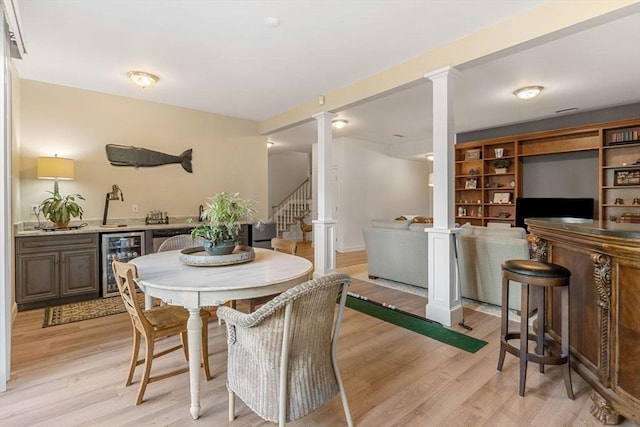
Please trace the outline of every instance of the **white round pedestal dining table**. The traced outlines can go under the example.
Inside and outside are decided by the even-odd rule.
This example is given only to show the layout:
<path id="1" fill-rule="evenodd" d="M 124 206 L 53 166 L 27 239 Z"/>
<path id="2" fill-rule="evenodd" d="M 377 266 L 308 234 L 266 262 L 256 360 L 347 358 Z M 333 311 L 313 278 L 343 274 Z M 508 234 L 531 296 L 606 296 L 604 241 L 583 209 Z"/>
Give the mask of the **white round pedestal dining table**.
<path id="1" fill-rule="evenodd" d="M 202 321 L 199 313 L 201 307 L 219 306 L 230 300 L 248 299 L 280 293 L 294 286 L 310 279 L 313 266 L 308 259 L 266 249 L 254 248 L 255 257 L 251 262 L 221 266 L 193 266 L 184 264 L 180 259 L 181 251 L 170 251 L 141 256 L 128 261 L 137 267 L 138 272 L 137 285 L 145 294 L 147 308 L 151 306 L 151 299 L 155 297 L 170 305 L 183 306 L 189 311 L 188 328 L 188 339 L 189 365 L 191 402 L 190 413 L 195 420 L 200 416 L 200 358 L 192 356 L 201 354 L 201 339 Z"/>

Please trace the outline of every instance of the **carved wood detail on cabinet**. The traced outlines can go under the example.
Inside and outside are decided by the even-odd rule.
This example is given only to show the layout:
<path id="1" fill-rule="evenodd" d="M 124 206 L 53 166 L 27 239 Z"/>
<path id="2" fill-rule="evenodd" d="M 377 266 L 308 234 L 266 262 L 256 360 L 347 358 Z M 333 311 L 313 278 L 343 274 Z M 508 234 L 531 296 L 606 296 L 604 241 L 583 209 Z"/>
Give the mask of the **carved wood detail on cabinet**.
<path id="1" fill-rule="evenodd" d="M 593 227 L 596 232 L 588 233 L 581 229 L 576 231 L 559 226 L 547 225 L 552 221 L 528 221 L 529 229 L 536 237 L 538 259 L 562 265 L 571 270 L 570 295 L 570 339 L 573 369 L 585 379 L 594 389 L 591 412 L 603 424 L 619 424 L 625 417 L 635 422 L 640 422 L 640 309 L 640 239 L 636 237 L 607 236 L 606 228 L 601 229 L 597 221 Z M 549 332 L 554 337 L 559 337 L 559 296 L 551 293 L 547 301 L 547 313 L 551 318 Z M 628 227 L 632 235 L 638 236 L 638 228 Z"/>

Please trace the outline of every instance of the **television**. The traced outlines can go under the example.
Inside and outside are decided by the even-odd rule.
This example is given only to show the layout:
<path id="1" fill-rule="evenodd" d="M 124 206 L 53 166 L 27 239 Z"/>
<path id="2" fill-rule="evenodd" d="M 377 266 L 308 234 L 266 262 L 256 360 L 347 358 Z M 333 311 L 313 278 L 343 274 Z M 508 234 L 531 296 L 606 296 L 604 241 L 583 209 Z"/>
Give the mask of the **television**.
<path id="1" fill-rule="evenodd" d="M 594 218 L 594 198 L 539 198 L 517 197 L 515 205 L 515 226 L 527 229 L 526 225 L 524 222 L 525 218 L 540 218 L 563 217 L 568 217 L 590 219 Z"/>

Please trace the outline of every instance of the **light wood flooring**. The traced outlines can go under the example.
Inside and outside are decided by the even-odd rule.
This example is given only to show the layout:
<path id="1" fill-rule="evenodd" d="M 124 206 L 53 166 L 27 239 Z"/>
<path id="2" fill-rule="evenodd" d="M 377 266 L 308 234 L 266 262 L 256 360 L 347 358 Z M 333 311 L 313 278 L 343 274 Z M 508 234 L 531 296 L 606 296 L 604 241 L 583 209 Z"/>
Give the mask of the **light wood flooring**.
<path id="1" fill-rule="evenodd" d="M 529 368 L 525 398 L 517 396 L 518 367 L 516 358 L 508 355 L 502 373 L 496 371 L 499 342 L 499 318 L 465 309 L 465 321 L 474 328 L 469 334 L 490 343 L 473 355 L 352 310 L 346 309 L 338 346 L 338 360 L 355 424 L 364 426 L 599 426 L 589 413 L 591 388 L 576 374 L 572 375 L 576 401 L 567 399 L 559 367 L 548 367 L 546 375 L 539 374 L 534 364 Z M 225 328 L 214 321 L 209 324 L 209 350 L 213 380 L 201 382 L 202 414 L 199 420 L 192 420 L 189 413 L 189 376 L 185 374 L 148 385 L 143 404 L 134 406 L 138 383 L 124 387 L 131 349 L 131 326 L 127 313 L 42 329 L 43 309 L 19 313 L 13 328 L 12 375 L 7 392 L 0 394 L 0 426 L 227 426 L 240 427 L 273 425 L 257 417 L 240 400 L 236 402 L 237 419 L 231 423 L 227 421 L 226 360 Z M 404 310 L 424 315 L 425 299 L 355 280 L 351 290 L 377 301 L 391 303 Z M 340 399 L 337 397 L 324 407 L 290 425 L 295 426 L 336 426 L 345 425 Z M 179 351 L 154 361 L 154 373 L 185 363 Z M 338 268 L 367 262 L 364 251 L 337 255 Z M 303 245 L 298 255 L 313 258 L 313 250 Z M 468 333 L 456 325 L 455 330 Z"/>

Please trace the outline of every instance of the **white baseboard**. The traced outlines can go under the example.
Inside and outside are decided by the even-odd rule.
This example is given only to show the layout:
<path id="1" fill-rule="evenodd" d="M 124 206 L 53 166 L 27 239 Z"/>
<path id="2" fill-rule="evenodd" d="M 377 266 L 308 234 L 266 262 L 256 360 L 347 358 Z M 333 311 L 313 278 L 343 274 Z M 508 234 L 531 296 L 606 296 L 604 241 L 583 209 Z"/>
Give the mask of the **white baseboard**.
<path id="1" fill-rule="evenodd" d="M 354 246 L 350 247 L 342 248 L 336 251 L 342 253 L 353 252 L 358 251 L 365 250 L 365 246 Z"/>

